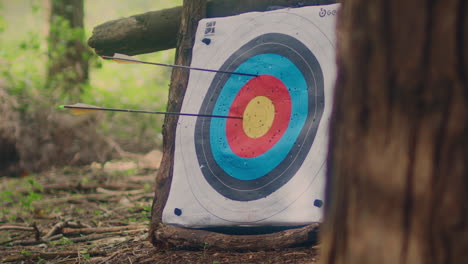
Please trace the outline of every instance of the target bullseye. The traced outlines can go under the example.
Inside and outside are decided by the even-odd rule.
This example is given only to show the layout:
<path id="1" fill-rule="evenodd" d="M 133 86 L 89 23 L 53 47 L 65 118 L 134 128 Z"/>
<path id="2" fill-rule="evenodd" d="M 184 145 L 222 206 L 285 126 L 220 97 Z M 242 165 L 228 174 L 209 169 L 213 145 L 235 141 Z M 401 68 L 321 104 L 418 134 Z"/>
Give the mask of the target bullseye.
<path id="1" fill-rule="evenodd" d="M 315 57 L 303 43 L 288 35 L 269 32 L 253 39 L 231 55 L 219 70 L 255 73 L 259 76 L 253 77 L 216 74 L 208 90 L 209 97 L 205 98 L 199 113 L 218 115 L 242 116 L 243 119 L 216 120 L 212 119 L 197 119 L 194 137 L 200 137 L 200 141 L 195 145 L 198 159 L 202 173 L 207 181 L 217 192 L 230 199 L 238 201 L 251 201 L 266 197 L 288 182 L 299 168 L 304 160 L 313 141 L 324 105 L 317 101 L 323 97 L 323 78 L 320 66 Z"/>
<path id="2" fill-rule="evenodd" d="M 282 81 L 275 77 L 270 75 L 260 75 L 247 82 L 240 90 L 233 102 L 229 113 L 236 114 L 243 117 L 243 120 L 237 119 L 228 120 L 226 124 L 226 134 L 229 145 L 233 153 L 241 157 L 247 158 L 251 158 L 259 156 L 271 149 L 285 133 L 287 129 L 291 115 L 291 99 L 288 90 Z"/>
<path id="3" fill-rule="evenodd" d="M 269 131 L 272 126 L 275 116 L 275 109 L 274 105 L 271 100 L 267 97 L 263 96 L 257 96 L 252 100 L 248 103 L 243 116 L 243 129 L 247 136 L 251 138 L 258 138 L 264 135 Z"/>

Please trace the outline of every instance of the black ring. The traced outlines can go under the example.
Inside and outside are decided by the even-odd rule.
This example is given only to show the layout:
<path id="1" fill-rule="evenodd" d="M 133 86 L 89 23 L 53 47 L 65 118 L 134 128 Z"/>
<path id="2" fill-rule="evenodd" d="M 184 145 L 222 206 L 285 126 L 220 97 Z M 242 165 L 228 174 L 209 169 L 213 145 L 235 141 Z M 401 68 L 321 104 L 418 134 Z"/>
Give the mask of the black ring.
<path id="1" fill-rule="evenodd" d="M 197 118 L 195 129 L 195 144 L 198 161 L 203 175 L 210 185 L 219 193 L 228 199 L 239 201 L 251 201 L 266 197 L 276 191 L 290 180 L 302 165 L 313 143 L 324 108 L 324 86 L 323 73 L 319 63 L 314 55 L 302 42 L 288 35 L 277 33 L 267 33 L 259 36 L 250 41 L 231 55 L 219 70 L 224 71 L 234 71 L 243 63 L 250 58 L 259 54 L 272 53 L 280 55 L 287 58 L 300 70 L 307 84 L 309 97 L 308 104 L 309 112 L 304 125 L 293 147 L 283 161 L 271 171 L 258 179 L 245 181 L 230 176 L 218 165 L 213 156 L 210 145 L 210 130 L 211 118 Z M 227 81 L 231 76 L 227 74 L 217 73 L 212 82 L 203 101 L 199 114 L 206 115 L 212 114 L 219 95 Z"/>

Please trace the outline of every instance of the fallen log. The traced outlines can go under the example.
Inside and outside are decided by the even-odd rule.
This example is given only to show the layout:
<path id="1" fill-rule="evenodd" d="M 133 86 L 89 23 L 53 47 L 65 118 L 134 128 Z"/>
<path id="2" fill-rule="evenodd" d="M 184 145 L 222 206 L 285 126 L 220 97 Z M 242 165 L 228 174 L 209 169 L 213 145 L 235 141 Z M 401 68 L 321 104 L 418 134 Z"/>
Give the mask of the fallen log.
<path id="1" fill-rule="evenodd" d="M 118 53 L 133 55 L 148 53 L 175 48 L 181 19 L 182 7 L 178 7 L 144 13 L 121 19 L 110 21 L 95 27 L 92 35 L 87 44 L 94 49 L 98 55 L 111 55 Z M 280 8 L 329 4 L 336 3 L 336 0 L 258 0 L 254 1 L 248 0 L 213 0 L 207 2 L 206 15 L 207 18 L 229 16 L 254 11 L 265 11 Z"/>
<path id="2" fill-rule="evenodd" d="M 275 233 L 256 235 L 231 235 L 201 230 L 188 229 L 160 224 L 159 228 L 154 232 L 154 236 L 163 246 L 170 247 L 196 249 L 202 249 L 207 247 L 219 250 L 245 250 L 252 251 L 270 249 L 268 250 L 305 245 L 311 245 L 317 243 L 317 235 L 319 224 L 311 224 L 301 228 L 290 229 Z"/>

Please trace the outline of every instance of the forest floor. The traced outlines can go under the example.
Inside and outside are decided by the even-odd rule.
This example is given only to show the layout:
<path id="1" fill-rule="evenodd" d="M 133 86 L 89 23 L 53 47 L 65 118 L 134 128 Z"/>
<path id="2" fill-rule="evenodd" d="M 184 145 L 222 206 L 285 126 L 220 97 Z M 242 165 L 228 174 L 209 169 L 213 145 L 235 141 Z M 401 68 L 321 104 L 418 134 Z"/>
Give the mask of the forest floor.
<path id="1" fill-rule="evenodd" d="M 46 172 L 17 178 L 0 178 L 0 263 L 177 263 L 207 263 L 211 264 L 232 263 L 316 263 L 318 247 L 306 247 L 277 250 L 249 252 L 216 251 L 207 247 L 203 250 L 195 251 L 175 249 L 164 250 L 153 247 L 148 241 L 148 229 L 151 205 L 154 194 L 152 190 L 157 168 L 139 167 L 137 161 L 126 160 L 107 163 L 103 166 L 98 164 L 76 168 L 68 168 L 52 169 Z"/>

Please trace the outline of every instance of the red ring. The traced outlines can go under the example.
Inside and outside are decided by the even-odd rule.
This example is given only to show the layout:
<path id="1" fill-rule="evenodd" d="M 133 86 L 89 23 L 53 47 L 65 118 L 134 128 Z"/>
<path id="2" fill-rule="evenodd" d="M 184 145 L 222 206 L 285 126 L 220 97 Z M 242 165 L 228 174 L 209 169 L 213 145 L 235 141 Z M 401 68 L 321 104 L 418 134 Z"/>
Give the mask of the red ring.
<path id="1" fill-rule="evenodd" d="M 287 89 L 281 80 L 271 75 L 260 75 L 250 80 L 240 89 L 233 102 L 229 111 L 229 115 L 238 116 L 243 116 L 246 107 L 251 100 L 258 96 L 265 96 L 271 100 L 275 108 L 275 116 L 271 127 L 265 135 L 257 138 L 251 138 L 244 132 L 242 119 L 228 119 L 226 125 L 226 132 L 227 140 L 232 151 L 237 155 L 244 158 L 252 158 L 263 154 L 276 144 L 285 132 L 289 124 L 291 113 L 291 98 Z"/>

